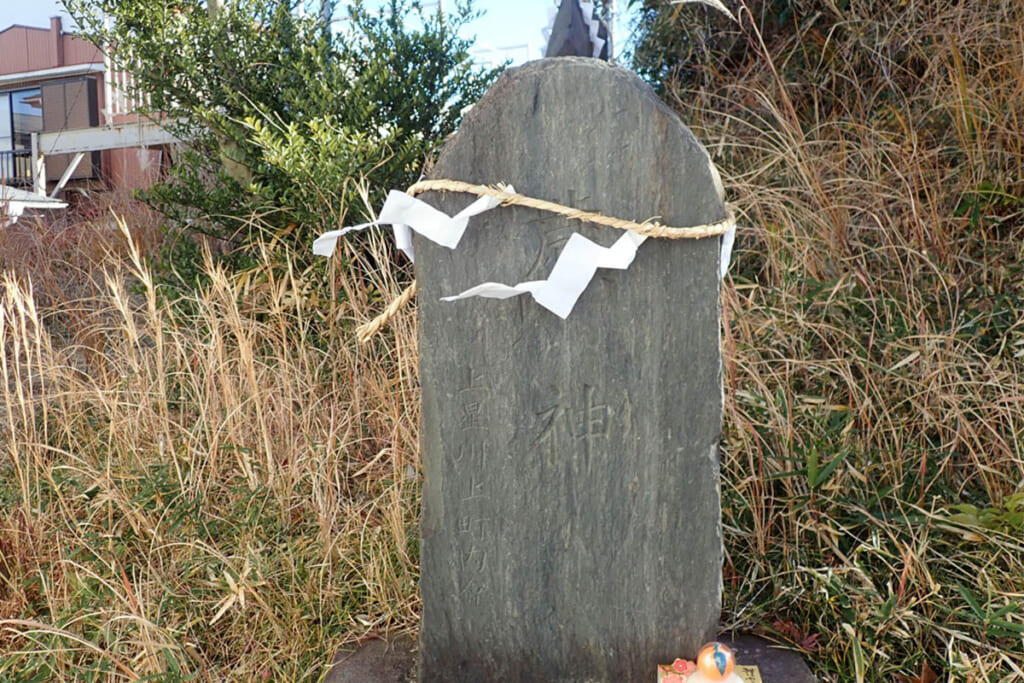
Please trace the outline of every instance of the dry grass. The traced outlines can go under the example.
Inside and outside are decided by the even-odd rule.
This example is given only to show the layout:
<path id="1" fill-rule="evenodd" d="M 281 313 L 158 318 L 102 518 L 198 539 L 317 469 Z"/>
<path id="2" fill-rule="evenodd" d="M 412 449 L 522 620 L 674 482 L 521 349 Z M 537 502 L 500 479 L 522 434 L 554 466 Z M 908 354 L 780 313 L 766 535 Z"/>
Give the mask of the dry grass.
<path id="1" fill-rule="evenodd" d="M 725 292 L 727 581 L 731 618 L 738 626 L 770 632 L 800 646 L 827 680 L 918 680 L 928 668 L 951 680 L 1007 681 L 1024 679 L 1024 285 L 1024 7 L 1017 1 L 850 3 L 841 13 L 829 2 L 806 14 L 796 37 L 777 38 L 737 72 L 711 74 L 702 91 L 669 87 L 669 97 L 708 146 L 750 227 L 740 234 L 738 260 Z"/>
<path id="2" fill-rule="evenodd" d="M 413 317 L 406 314 L 392 330 L 391 346 L 368 350 L 354 347 L 349 319 L 363 315 L 370 291 L 386 297 L 398 291 L 392 274 L 375 272 L 372 280 L 353 281 L 362 261 L 383 264 L 382 243 L 372 243 L 366 256 L 350 252 L 353 270 L 329 273 L 336 287 L 348 293 L 344 309 L 311 276 L 271 260 L 272 244 L 264 253 L 263 267 L 240 278 L 210 266 L 208 286 L 184 300 L 166 302 L 123 223 L 118 254 L 109 250 L 89 271 L 64 265 L 56 282 L 48 270 L 5 274 L 0 312 L 0 408 L 4 431 L 0 460 L 0 635 L 0 679 L 95 680 L 131 679 L 280 680 L 317 679 L 335 649 L 349 639 L 408 627 L 416 618 L 417 391 Z M 81 239 L 91 244 L 98 234 L 86 225 Z"/>
<path id="3" fill-rule="evenodd" d="M 1024 246 L 1024 7 L 1016 0 L 853 3 L 841 13 L 826 1 L 794 37 L 770 39 L 766 52 L 728 73 L 713 74 L 701 91 L 667 91 L 714 156 L 748 225 L 723 296 L 727 442 L 724 475 L 727 618 L 736 627 L 766 632 L 800 647 L 824 681 L 912 681 L 1015 681 L 1024 679 Z M 418 398 L 414 318 L 407 312 L 375 347 L 355 347 L 351 321 L 363 320 L 400 289 L 379 241 L 345 255 L 353 267 L 329 271 L 327 280 L 274 261 L 268 244 L 261 267 L 241 278 L 210 267 L 205 289 L 168 306 L 132 241 L 119 236 L 85 258 L 79 246 L 104 244 L 88 226 L 64 249 L 39 232 L 32 260 L 8 259 L 0 317 L 5 435 L 0 457 L 0 678 L 163 679 L 316 679 L 336 645 L 378 632 L 413 628 L 417 617 Z"/>

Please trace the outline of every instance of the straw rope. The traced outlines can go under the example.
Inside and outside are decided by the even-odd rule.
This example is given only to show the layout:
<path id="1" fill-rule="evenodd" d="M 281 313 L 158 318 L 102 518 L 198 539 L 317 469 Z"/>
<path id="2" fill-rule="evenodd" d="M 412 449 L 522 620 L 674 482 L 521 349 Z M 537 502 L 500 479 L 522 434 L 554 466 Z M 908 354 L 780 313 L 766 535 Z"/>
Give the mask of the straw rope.
<path id="1" fill-rule="evenodd" d="M 416 294 L 417 284 L 415 279 L 399 296 L 392 301 L 384 311 L 368 323 L 358 326 L 356 332 L 359 342 L 365 344 L 376 335 L 378 331 L 388 323 Z"/>
<path id="2" fill-rule="evenodd" d="M 607 216 L 601 213 L 585 211 L 544 200 L 534 198 L 510 191 L 504 185 L 488 186 L 444 179 L 420 181 L 412 185 L 406 192 L 412 196 L 428 191 L 459 192 L 493 197 L 500 200 L 502 206 L 523 206 L 562 215 L 567 218 L 633 232 L 650 237 L 670 239 L 698 239 L 722 235 L 735 226 L 735 217 L 730 206 L 726 203 L 726 218 L 714 223 L 685 227 L 670 227 L 652 219 L 641 223 Z M 356 333 L 360 343 L 366 343 L 382 328 L 416 295 L 416 284 L 415 280 L 379 315 L 371 321 L 356 328 Z"/>
<path id="3" fill-rule="evenodd" d="M 517 205 L 555 213 L 572 219 L 635 232 L 645 236 L 670 239 L 700 239 L 724 234 L 735 225 L 735 219 L 730 208 L 726 206 L 727 215 L 723 220 L 713 223 L 688 227 L 668 227 L 657 221 L 649 220 L 642 223 L 610 217 L 600 213 L 584 211 L 545 200 L 537 199 L 509 191 L 502 185 L 494 187 L 449 180 L 440 179 L 421 181 L 416 183 L 407 190 L 407 194 L 414 195 L 428 191 L 449 191 L 475 194 L 479 196 L 490 196 L 500 200 L 503 206 Z"/>

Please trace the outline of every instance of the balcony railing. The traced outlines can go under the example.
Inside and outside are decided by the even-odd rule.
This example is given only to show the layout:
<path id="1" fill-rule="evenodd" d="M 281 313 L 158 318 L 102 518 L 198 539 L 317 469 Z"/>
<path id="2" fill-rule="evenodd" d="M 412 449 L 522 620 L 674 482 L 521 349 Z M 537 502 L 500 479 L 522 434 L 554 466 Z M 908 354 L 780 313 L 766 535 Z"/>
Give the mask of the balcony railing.
<path id="1" fill-rule="evenodd" d="M 0 183 L 10 186 L 23 185 L 32 185 L 32 167 L 31 150 L 0 150 Z"/>
<path id="2" fill-rule="evenodd" d="M 108 73 L 110 88 L 108 92 L 110 99 L 107 109 L 111 117 L 136 113 L 137 109 L 149 107 L 149 98 L 139 92 L 129 71 L 112 69 Z M 112 123 L 108 119 L 107 123 Z"/>

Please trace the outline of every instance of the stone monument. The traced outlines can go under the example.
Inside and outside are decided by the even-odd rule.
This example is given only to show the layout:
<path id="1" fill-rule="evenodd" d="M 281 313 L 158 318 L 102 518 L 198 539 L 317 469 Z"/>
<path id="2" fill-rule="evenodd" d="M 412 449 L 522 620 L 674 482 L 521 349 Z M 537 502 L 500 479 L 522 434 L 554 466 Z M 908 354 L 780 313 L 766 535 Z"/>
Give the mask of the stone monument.
<path id="1" fill-rule="evenodd" d="M 567 319 L 561 319 L 529 299 L 439 301 L 486 281 L 543 280 L 573 231 L 607 247 L 623 233 L 522 207 L 500 207 L 474 218 L 457 249 L 447 250 L 417 236 L 415 243 L 421 335 L 423 502 L 421 572 L 420 680 L 425 681 L 641 681 L 654 679 L 656 664 L 695 656 L 701 644 L 715 636 L 720 611 L 722 550 L 718 481 L 722 396 L 719 336 L 719 239 L 646 241 L 628 270 L 600 270 Z M 673 112 L 632 73 L 595 59 L 544 59 L 506 72 L 473 109 L 441 155 L 430 177 L 484 184 L 510 183 L 522 194 L 637 222 L 656 217 L 667 226 L 690 226 L 720 221 L 726 216 L 720 188 L 706 152 Z M 451 215 L 475 198 L 455 193 L 429 192 L 420 198 Z"/>

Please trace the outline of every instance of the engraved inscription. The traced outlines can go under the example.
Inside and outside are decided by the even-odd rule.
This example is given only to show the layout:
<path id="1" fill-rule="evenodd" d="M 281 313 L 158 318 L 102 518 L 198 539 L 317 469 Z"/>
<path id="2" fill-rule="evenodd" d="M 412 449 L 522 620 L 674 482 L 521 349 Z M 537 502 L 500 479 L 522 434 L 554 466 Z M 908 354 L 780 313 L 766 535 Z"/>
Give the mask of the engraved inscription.
<path id="1" fill-rule="evenodd" d="M 474 600 L 481 599 L 482 581 L 487 569 L 492 550 L 497 542 L 498 526 L 496 520 L 486 517 L 459 516 L 453 528 L 454 536 L 454 552 L 452 562 L 452 567 L 455 573 L 456 589 L 463 599 Z"/>
<path id="2" fill-rule="evenodd" d="M 628 396 L 613 404 L 601 398 L 596 388 L 585 384 L 578 395 L 567 396 L 561 389 L 555 389 L 555 400 L 535 413 L 532 445 L 545 456 L 549 465 L 554 465 L 556 454 L 579 456 L 588 472 L 594 455 L 606 449 L 609 437 L 614 429 L 627 436 L 632 430 L 632 406 Z"/>
<path id="3" fill-rule="evenodd" d="M 453 458 L 455 463 L 460 467 L 479 466 L 483 466 L 488 448 L 484 442 L 461 443 L 455 451 Z"/>
<path id="4" fill-rule="evenodd" d="M 491 507 L 492 493 L 488 474 L 494 467 L 489 461 L 495 452 L 486 425 L 486 407 L 491 398 L 491 390 L 486 374 L 469 368 L 454 397 L 455 428 L 458 432 L 457 444 L 450 453 L 457 476 L 463 481 L 457 504 L 451 506 L 449 520 L 452 546 L 451 565 L 455 592 L 465 604 L 476 604 L 483 601 L 486 587 L 484 580 L 495 546 L 498 529 Z"/>
<path id="5" fill-rule="evenodd" d="M 488 399 L 489 392 L 483 375 L 471 369 L 468 385 L 458 391 L 457 400 L 459 429 L 465 432 L 484 429 L 481 419 L 483 407 Z"/>
<path id="6" fill-rule="evenodd" d="M 549 214 L 541 218 L 530 221 L 526 224 L 538 235 L 539 246 L 534 259 L 527 272 L 527 279 L 541 279 L 547 277 L 551 268 L 573 233 L 577 231 L 576 221 L 568 221 L 557 215 Z M 589 204 L 589 194 L 578 198 L 576 189 L 569 189 L 567 193 L 568 197 L 567 206 L 581 210 L 592 211 Z"/>
<path id="7" fill-rule="evenodd" d="M 462 498 L 462 503 L 461 508 L 464 508 L 475 501 L 483 500 L 487 499 L 484 482 L 480 474 L 483 470 L 481 467 L 475 467 L 464 474 L 468 481 L 468 489 L 469 495 Z"/>
<path id="8" fill-rule="evenodd" d="M 484 471 L 487 455 L 492 451 L 486 438 L 487 432 L 483 419 L 485 406 L 490 399 L 490 390 L 484 375 L 470 368 L 468 375 L 468 381 L 462 384 L 455 397 L 455 412 L 458 430 L 462 433 L 451 456 L 456 466 L 465 471 Z"/>

